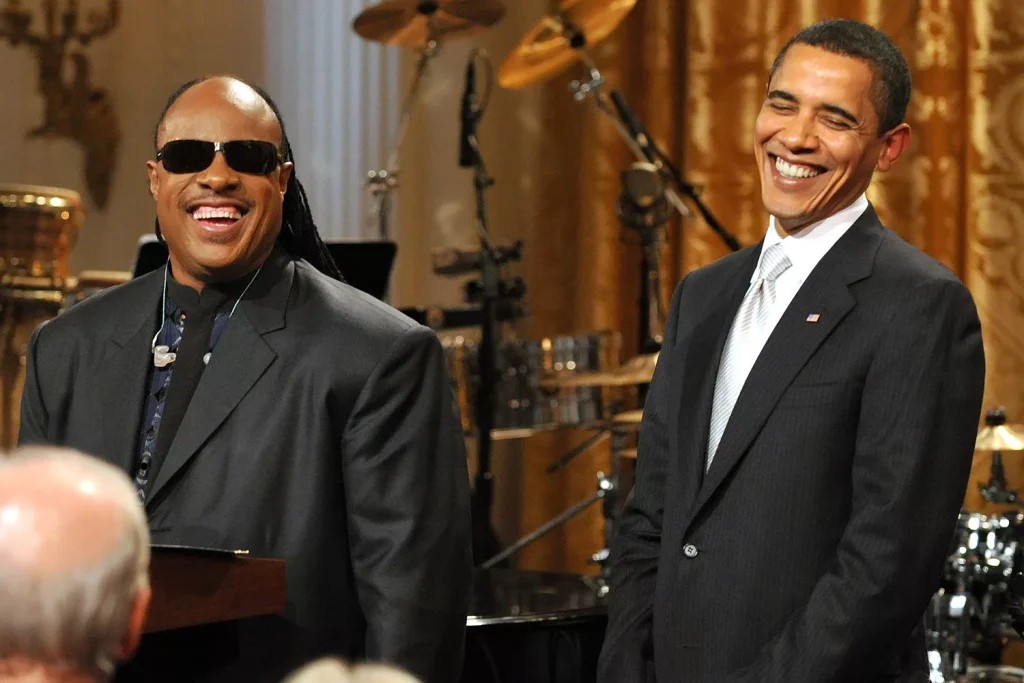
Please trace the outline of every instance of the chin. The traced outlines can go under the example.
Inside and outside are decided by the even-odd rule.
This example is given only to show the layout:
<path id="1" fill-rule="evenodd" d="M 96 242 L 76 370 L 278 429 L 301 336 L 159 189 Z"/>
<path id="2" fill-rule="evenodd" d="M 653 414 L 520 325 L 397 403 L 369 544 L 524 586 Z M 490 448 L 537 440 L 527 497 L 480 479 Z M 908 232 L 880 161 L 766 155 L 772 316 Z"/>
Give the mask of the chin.
<path id="1" fill-rule="evenodd" d="M 762 199 L 764 206 L 768 213 L 778 219 L 789 220 L 799 219 L 809 214 L 807 203 L 788 197 L 781 197 L 775 193 L 769 195 L 763 195 Z"/>
<path id="2" fill-rule="evenodd" d="M 229 270 L 233 267 L 237 258 L 234 250 L 231 245 L 204 245 L 194 252 L 193 257 L 196 263 L 205 270 L 212 273 Z"/>

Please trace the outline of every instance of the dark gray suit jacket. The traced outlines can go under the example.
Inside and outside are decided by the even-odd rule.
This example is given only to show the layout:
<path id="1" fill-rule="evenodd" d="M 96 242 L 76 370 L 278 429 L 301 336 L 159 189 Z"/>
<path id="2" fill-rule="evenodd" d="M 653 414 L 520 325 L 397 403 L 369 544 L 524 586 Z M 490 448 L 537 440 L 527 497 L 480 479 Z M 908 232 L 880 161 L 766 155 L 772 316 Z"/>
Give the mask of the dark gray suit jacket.
<path id="1" fill-rule="evenodd" d="M 299 661 L 325 652 L 390 661 L 433 683 L 449 683 L 458 679 L 471 583 L 469 481 L 463 439 L 439 341 L 433 332 L 353 288 L 330 279 L 277 248 L 229 322 L 219 340 L 164 463 L 156 470 L 146 506 L 154 542 L 249 550 L 252 555 L 286 559 L 289 631 L 284 636 L 264 627 L 238 646 L 262 677 L 270 678 Z M 128 471 L 132 469 L 162 290 L 162 270 L 93 296 L 36 330 L 31 339 L 22 408 L 20 443 L 44 442 L 74 447 L 99 456 Z"/>
<path id="2" fill-rule="evenodd" d="M 743 250 L 686 276 L 674 294 L 659 363 L 648 395 L 640 437 L 636 482 L 625 508 L 613 553 L 610 617 L 598 678 L 603 683 L 831 683 L 921 679 L 925 665 L 923 635 L 915 629 L 938 582 L 968 478 L 983 392 L 984 360 L 979 320 L 970 293 L 948 270 L 882 226 L 870 207 L 818 264 L 787 309 L 750 372 L 708 473 L 703 474 L 714 383 L 725 340 L 759 257 L 760 244 Z"/>

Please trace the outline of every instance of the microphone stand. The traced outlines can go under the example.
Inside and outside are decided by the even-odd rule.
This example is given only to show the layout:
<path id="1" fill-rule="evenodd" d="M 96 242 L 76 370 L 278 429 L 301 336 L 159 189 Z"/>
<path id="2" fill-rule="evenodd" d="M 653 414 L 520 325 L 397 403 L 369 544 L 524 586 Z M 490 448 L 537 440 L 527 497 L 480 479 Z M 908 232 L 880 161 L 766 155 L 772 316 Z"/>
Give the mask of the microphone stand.
<path id="1" fill-rule="evenodd" d="M 723 227 L 700 198 L 697 188 L 684 180 L 680 172 L 650 137 L 645 135 L 647 145 L 642 145 L 638 139 L 639 135 L 634 135 L 614 111 L 602 89 L 605 82 L 603 76 L 594 63 L 581 49 L 579 56 L 589 72 L 589 80 L 583 81 L 575 80 L 569 85 L 575 100 L 581 102 L 590 99 L 599 112 L 606 116 L 629 147 L 640 161 L 650 161 L 678 190 L 693 201 L 701 215 L 710 227 L 732 251 L 737 251 L 742 247 L 737 239 Z M 674 189 L 670 187 L 666 189 L 666 198 L 684 219 L 692 215 Z M 653 151 L 650 155 L 645 152 L 645 147 Z"/>
<path id="2" fill-rule="evenodd" d="M 466 137 L 472 152 L 476 201 L 476 221 L 480 242 L 481 264 L 481 286 L 480 305 L 482 321 L 478 360 L 480 379 L 476 403 L 478 457 L 472 515 L 474 556 L 477 562 L 490 557 L 500 549 L 500 544 L 491 524 L 491 513 L 493 502 L 493 475 L 491 467 L 496 379 L 496 349 L 499 333 L 498 307 L 501 297 L 500 289 L 499 256 L 489 237 L 485 195 L 487 189 L 494 185 L 494 179 L 489 175 L 478 143 L 474 125 Z M 477 122 L 481 113 L 476 113 Z"/>

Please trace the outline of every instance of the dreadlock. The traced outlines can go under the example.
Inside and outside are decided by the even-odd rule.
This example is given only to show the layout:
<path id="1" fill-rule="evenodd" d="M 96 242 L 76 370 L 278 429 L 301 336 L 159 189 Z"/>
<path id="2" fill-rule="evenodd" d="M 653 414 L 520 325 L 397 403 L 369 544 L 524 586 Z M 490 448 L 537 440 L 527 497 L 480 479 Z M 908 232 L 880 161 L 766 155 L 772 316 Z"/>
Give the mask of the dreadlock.
<path id="1" fill-rule="evenodd" d="M 293 167 L 287 186 L 282 208 L 282 225 L 278 240 L 284 249 L 294 257 L 304 259 L 325 275 L 340 281 L 344 278 L 319 234 L 310 209 L 306 193 Z M 281 131 L 282 155 L 285 162 L 294 162 L 293 154 L 278 106 L 264 89 L 240 79 L 232 77 L 257 92 L 276 116 Z M 186 82 L 171 94 L 162 110 L 153 133 L 153 143 L 156 150 L 159 130 L 169 110 L 181 95 L 194 86 L 215 77 L 206 76 Z M 159 240 L 163 241 L 158 218 L 154 229 Z"/>

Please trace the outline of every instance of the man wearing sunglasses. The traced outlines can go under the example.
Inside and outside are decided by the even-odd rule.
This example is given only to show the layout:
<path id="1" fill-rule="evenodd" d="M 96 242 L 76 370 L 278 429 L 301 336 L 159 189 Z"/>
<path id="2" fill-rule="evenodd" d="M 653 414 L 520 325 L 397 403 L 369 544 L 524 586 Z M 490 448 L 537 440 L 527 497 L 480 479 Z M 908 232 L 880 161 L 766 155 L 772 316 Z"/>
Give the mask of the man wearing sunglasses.
<path id="1" fill-rule="evenodd" d="M 183 645 L 178 661 L 153 663 L 144 644 L 134 673 L 145 680 L 278 680 L 302 662 L 327 654 L 383 660 L 408 670 L 428 683 L 458 681 L 471 580 L 468 473 L 459 423 L 437 335 L 344 283 L 316 232 L 277 108 L 265 93 L 235 79 L 219 77 L 188 83 L 171 97 L 156 129 L 155 158 L 147 164 L 157 211 L 157 230 L 171 254 L 166 267 L 84 301 L 34 332 L 29 345 L 20 443 L 57 443 L 101 455 L 129 473 L 145 506 L 154 543 L 248 550 L 253 556 L 285 559 L 289 603 L 285 615 L 230 626 Z"/>

